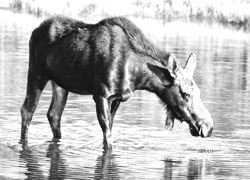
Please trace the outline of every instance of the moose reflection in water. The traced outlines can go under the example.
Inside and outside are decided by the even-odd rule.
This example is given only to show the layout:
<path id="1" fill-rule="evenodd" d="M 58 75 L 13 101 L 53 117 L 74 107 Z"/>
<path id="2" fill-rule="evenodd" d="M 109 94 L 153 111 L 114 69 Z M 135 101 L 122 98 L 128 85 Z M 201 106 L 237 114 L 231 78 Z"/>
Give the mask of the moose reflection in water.
<path id="1" fill-rule="evenodd" d="M 121 102 L 127 101 L 135 90 L 146 90 L 154 93 L 159 97 L 166 107 L 167 111 L 166 125 L 171 128 L 174 122 L 174 118 L 187 122 L 189 125 L 190 131 L 193 136 L 209 137 L 212 133 L 213 123 L 211 116 L 201 101 L 200 96 L 200 92 L 192 77 L 196 66 L 196 58 L 192 53 L 186 63 L 184 69 L 179 66 L 175 60 L 174 56 L 159 49 L 146 39 L 140 29 L 127 19 L 118 17 L 114 18 L 105 19 L 96 24 L 87 24 L 80 21 L 65 17 L 57 16 L 48 19 L 41 23 L 39 27 L 34 30 L 31 36 L 29 46 L 29 66 L 26 98 L 21 109 L 22 120 L 21 135 L 21 141 L 27 140 L 28 128 L 42 92 L 48 81 L 51 81 L 53 93 L 51 104 L 47 114 L 54 138 L 61 138 L 60 120 L 67 100 L 68 92 L 77 93 L 83 95 L 87 95 L 92 94 L 96 105 L 96 109 L 98 120 L 103 132 L 103 141 L 105 149 L 113 147 L 112 130 L 114 116 Z"/>
<path id="2" fill-rule="evenodd" d="M 22 149 L 19 153 L 19 163 L 24 163 L 26 168 L 25 174 L 27 179 L 88 179 L 92 176 L 92 179 L 121 179 L 124 175 L 123 169 L 123 165 L 119 160 L 124 155 L 112 152 L 112 149 L 108 149 L 99 154 L 97 158 L 95 158 L 94 171 L 92 172 L 87 170 L 81 166 L 77 167 L 71 167 L 72 162 L 65 159 L 65 151 L 61 149 L 61 142 L 56 139 L 47 142 L 46 151 L 42 155 L 47 159 L 41 159 L 41 152 L 37 150 L 33 147 L 25 143 L 22 144 Z M 160 170 L 163 175 L 164 179 L 174 179 L 182 174 L 182 177 L 202 178 L 205 174 L 205 169 L 207 168 L 204 163 L 205 159 L 199 158 L 192 158 L 187 161 L 183 160 L 167 158 L 161 161 L 164 163 L 164 168 Z M 43 168 L 42 164 L 48 164 L 48 168 Z M 126 176 L 133 175 L 126 172 L 125 170 Z"/>
<path id="3" fill-rule="evenodd" d="M 48 179 L 64 179 L 66 176 L 66 166 L 65 161 L 62 157 L 61 152 L 59 148 L 60 145 L 58 140 L 56 139 L 52 139 L 54 140 L 50 141 L 48 146 L 47 151 L 46 157 L 50 159 L 50 164 L 49 175 Z M 36 157 L 36 153 L 32 151 L 33 150 L 29 147 L 28 143 L 22 143 L 22 149 L 20 152 L 19 160 L 20 158 L 20 163 L 25 162 L 26 164 L 27 171 L 26 176 L 27 174 L 27 179 L 46 179 L 38 158 Z"/>

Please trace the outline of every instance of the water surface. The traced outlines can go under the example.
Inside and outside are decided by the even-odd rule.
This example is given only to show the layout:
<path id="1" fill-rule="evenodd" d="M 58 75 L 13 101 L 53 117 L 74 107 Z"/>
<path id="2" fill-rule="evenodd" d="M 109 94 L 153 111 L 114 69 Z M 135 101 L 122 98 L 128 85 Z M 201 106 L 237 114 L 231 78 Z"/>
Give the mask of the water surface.
<path id="1" fill-rule="evenodd" d="M 114 139 L 114 147 L 112 151 L 102 152 L 102 132 L 96 117 L 95 106 L 91 96 L 82 96 L 70 93 L 62 119 L 62 140 L 52 140 L 52 133 L 46 115 L 51 100 L 51 87 L 49 83 L 42 96 L 29 129 L 29 143 L 25 145 L 18 144 L 21 124 L 20 109 L 25 96 L 28 65 L 28 43 L 31 32 L 42 20 L 30 16 L 10 13 L 5 11 L 0 11 L 0 179 L 152 179 L 249 179 L 250 163 L 250 72 L 250 39 L 249 34 L 227 30 L 217 27 L 213 28 L 195 25 L 181 24 L 176 23 L 163 25 L 149 21 L 134 20 L 147 36 L 151 40 L 160 47 L 175 54 L 180 64 L 184 65 L 185 61 L 191 52 L 196 54 L 198 61 L 198 66 L 194 77 L 201 91 L 201 98 L 214 119 L 214 131 L 212 137 L 207 139 L 195 138 L 190 135 L 187 124 L 176 121 L 174 130 L 170 132 L 164 128 L 165 112 L 157 97 L 153 94 L 143 91 L 138 91 L 126 102 L 121 104 L 116 115 L 113 129 Z"/>

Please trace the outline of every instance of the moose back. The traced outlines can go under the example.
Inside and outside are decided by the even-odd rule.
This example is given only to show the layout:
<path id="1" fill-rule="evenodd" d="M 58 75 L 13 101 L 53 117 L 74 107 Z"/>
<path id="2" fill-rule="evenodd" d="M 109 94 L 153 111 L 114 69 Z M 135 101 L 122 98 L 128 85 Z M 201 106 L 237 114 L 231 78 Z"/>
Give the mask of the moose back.
<path id="1" fill-rule="evenodd" d="M 193 53 L 189 57 L 184 68 L 180 67 L 171 54 L 161 50 L 155 46 L 147 39 L 139 28 L 129 20 L 119 17 L 105 19 L 96 24 L 87 24 L 81 21 L 61 16 L 54 16 L 42 22 L 40 26 L 33 31 L 29 43 L 29 65 L 26 97 L 21 109 L 22 120 L 21 135 L 21 140 L 27 141 L 28 128 L 42 92 L 48 81 L 51 81 L 53 94 L 51 103 L 47 115 L 54 138 L 61 138 L 60 120 L 67 100 L 68 92 L 71 92 L 83 95 L 92 95 L 96 105 L 97 117 L 103 132 L 103 138 L 104 148 L 112 148 L 112 129 L 115 113 L 121 102 L 126 101 L 135 90 L 146 90 L 155 93 L 166 106 L 165 107 L 167 112 L 166 125 L 171 128 L 173 127 L 175 118 L 188 123 L 190 132 L 194 136 L 207 137 L 211 135 L 213 127 L 213 121 L 208 111 L 204 106 L 200 98 L 200 91 L 193 79 L 193 75 L 196 64 L 196 59 Z"/>

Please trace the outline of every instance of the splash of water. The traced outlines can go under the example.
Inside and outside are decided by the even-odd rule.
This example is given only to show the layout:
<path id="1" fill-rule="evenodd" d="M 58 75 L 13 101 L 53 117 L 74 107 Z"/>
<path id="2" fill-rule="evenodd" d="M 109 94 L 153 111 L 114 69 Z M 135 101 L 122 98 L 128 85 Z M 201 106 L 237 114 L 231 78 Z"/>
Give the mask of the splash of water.
<path id="1" fill-rule="evenodd" d="M 203 139 L 199 138 L 193 137 L 194 139 L 194 143 L 195 141 L 194 145 L 196 149 L 196 151 L 201 152 L 210 153 L 212 152 L 211 145 L 211 144 L 207 138 L 201 138 Z"/>

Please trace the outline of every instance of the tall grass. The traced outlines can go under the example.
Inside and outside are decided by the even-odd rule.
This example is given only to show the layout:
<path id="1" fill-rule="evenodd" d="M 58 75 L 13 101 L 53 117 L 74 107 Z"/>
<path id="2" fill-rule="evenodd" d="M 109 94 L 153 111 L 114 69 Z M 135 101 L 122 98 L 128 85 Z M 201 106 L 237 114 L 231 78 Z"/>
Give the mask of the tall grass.
<path id="1" fill-rule="evenodd" d="M 133 16 L 147 18 L 153 18 L 162 20 L 164 23 L 177 20 L 186 21 L 205 22 L 210 24 L 217 23 L 237 28 L 241 28 L 247 31 L 250 31 L 250 0 L 124 0 L 122 1 L 116 0 L 43 0 L 5 0 L 4 3 L 0 1 L 0 8 L 7 8 L 12 10 L 25 12 L 39 16 L 45 16 L 55 14 L 65 14 L 71 16 L 78 16 L 86 18 L 104 17 L 111 16 Z"/>

